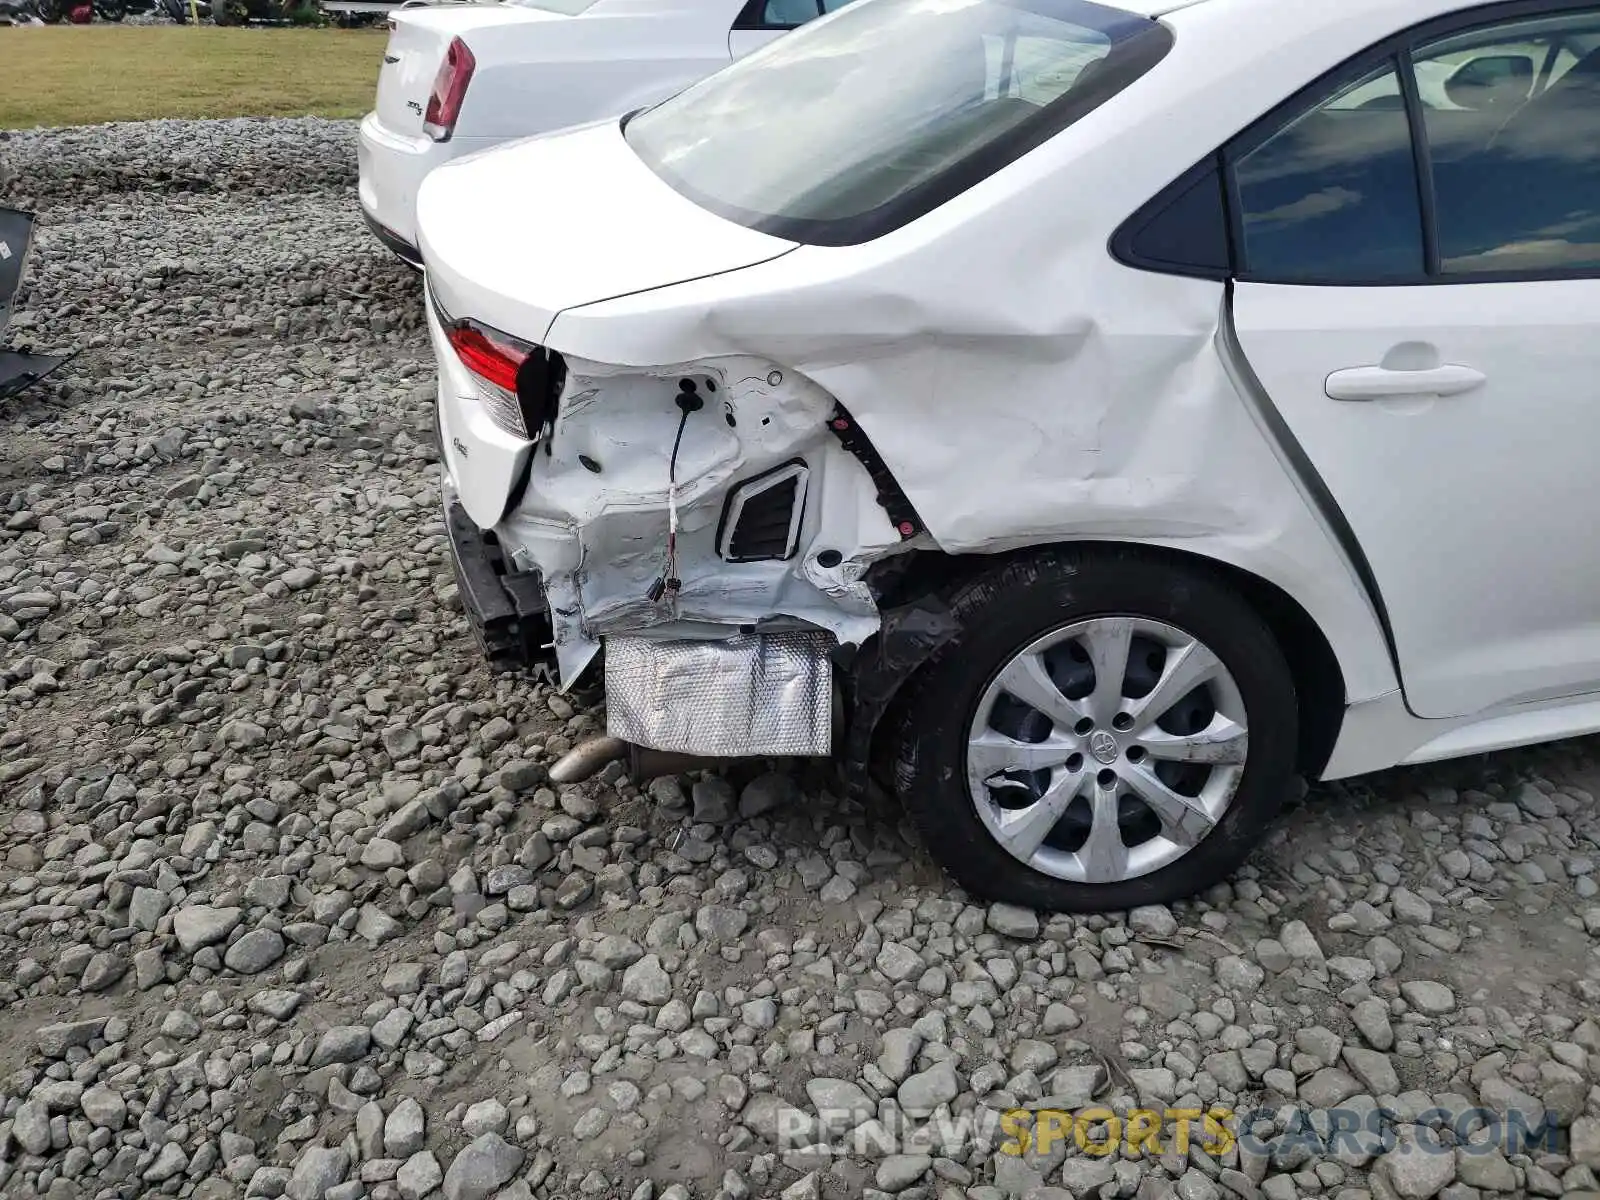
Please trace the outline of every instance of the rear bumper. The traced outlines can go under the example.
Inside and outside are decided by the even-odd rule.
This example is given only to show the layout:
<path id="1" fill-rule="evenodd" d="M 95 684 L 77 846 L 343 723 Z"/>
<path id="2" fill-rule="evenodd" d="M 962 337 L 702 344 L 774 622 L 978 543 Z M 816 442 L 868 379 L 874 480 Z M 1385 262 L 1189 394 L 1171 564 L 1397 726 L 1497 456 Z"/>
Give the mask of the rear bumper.
<path id="1" fill-rule="evenodd" d="M 363 218 L 369 229 L 383 245 L 409 265 L 419 270 L 423 267 L 422 259 L 418 248 L 383 224 L 369 212 L 363 209 Z"/>
<path id="2" fill-rule="evenodd" d="M 446 481 L 442 501 L 451 560 L 462 607 L 478 643 L 493 667 L 503 670 L 554 668 L 553 638 L 545 592 L 538 572 L 512 572 L 493 537 L 478 530 Z"/>
<path id="3" fill-rule="evenodd" d="M 367 222 L 382 243 L 411 265 L 421 265 L 416 224 L 416 203 L 419 187 L 430 172 L 453 159 L 497 144 L 502 139 L 479 137 L 459 133 L 442 143 L 420 133 L 408 134 L 386 126 L 376 112 L 369 112 L 359 124 L 357 142 L 359 203 Z"/>

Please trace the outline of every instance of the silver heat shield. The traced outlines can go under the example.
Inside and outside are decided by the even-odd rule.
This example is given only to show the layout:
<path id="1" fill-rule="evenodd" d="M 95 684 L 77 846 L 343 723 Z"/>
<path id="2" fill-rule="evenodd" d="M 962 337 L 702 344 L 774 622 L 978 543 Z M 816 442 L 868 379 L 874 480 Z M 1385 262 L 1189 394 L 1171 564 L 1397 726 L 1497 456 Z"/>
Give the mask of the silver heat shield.
<path id="1" fill-rule="evenodd" d="M 831 752 L 832 712 L 831 652 L 837 641 L 827 632 L 793 631 L 738 636 L 724 641 L 668 640 L 612 635 L 605 641 L 605 674 L 609 734 L 643 747 L 713 757 L 826 755 Z"/>

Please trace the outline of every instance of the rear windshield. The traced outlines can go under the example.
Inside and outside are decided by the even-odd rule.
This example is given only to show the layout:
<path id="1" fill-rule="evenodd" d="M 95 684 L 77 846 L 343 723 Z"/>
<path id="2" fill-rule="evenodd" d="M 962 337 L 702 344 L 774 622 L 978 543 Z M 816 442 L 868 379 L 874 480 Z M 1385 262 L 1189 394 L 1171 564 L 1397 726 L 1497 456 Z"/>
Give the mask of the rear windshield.
<path id="1" fill-rule="evenodd" d="M 858 0 L 788 35 L 624 123 L 626 139 L 644 162 L 683 195 L 733 221 L 788 239 L 827 246 L 864 242 L 930 211 L 1090 112 L 1162 59 L 1173 39 L 1158 21 L 1083 0 Z"/>

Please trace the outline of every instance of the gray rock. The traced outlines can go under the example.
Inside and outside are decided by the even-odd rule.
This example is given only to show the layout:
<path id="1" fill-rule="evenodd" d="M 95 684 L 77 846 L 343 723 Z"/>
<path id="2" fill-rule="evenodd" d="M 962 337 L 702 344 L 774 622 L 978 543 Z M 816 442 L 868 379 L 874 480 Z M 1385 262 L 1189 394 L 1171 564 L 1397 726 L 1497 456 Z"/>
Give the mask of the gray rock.
<path id="1" fill-rule="evenodd" d="M 50 1119 L 45 1105 L 39 1101 L 31 1099 L 22 1103 L 12 1116 L 12 1135 L 23 1150 L 30 1154 L 41 1155 L 47 1153 L 51 1145 Z"/>
<path id="2" fill-rule="evenodd" d="M 118 1132 L 123 1128 L 127 1117 L 127 1104 L 119 1093 L 101 1083 L 85 1089 L 80 1101 L 80 1105 L 85 1115 L 94 1126 Z"/>
<path id="3" fill-rule="evenodd" d="M 1388 1055 L 1375 1050 L 1370 1050 L 1347 1045 L 1343 1052 L 1344 1059 L 1368 1091 L 1376 1095 L 1396 1095 L 1401 1089 L 1399 1078 Z"/>
<path id="4" fill-rule="evenodd" d="M 1038 937 L 1040 927 L 1038 915 L 1035 911 L 1004 903 L 995 903 L 990 906 L 986 915 L 986 923 L 989 929 L 1001 935 L 1021 940 L 1032 940 Z"/>
<path id="5" fill-rule="evenodd" d="M 314 1069 L 336 1063 L 353 1063 L 364 1057 L 370 1048 L 371 1036 L 369 1029 L 363 1026 L 338 1026 L 326 1030 L 318 1041 L 310 1060 L 310 1066 Z"/>
<path id="6" fill-rule="evenodd" d="M 240 922 L 241 910 L 235 907 L 216 908 L 200 905 L 182 907 L 174 914 L 173 929 L 184 952 L 192 955 L 202 948 L 223 941 Z"/>
<path id="7" fill-rule="evenodd" d="M 912 1069 L 924 1040 L 921 1034 L 910 1028 L 897 1028 L 886 1031 L 882 1037 L 878 1067 L 891 1082 L 900 1083 Z"/>
<path id="8" fill-rule="evenodd" d="M 900 1193 L 918 1181 L 932 1166 L 932 1159 L 929 1155 L 907 1154 L 888 1155 L 878 1163 L 875 1178 L 876 1186 L 886 1192 Z"/>
<path id="9" fill-rule="evenodd" d="M 441 1185 L 444 1178 L 444 1174 L 435 1156 L 427 1150 L 422 1150 L 408 1158 L 398 1171 L 395 1182 L 403 1200 L 421 1200 Z"/>
<path id="10" fill-rule="evenodd" d="M 257 974 L 271 966 L 282 958 L 286 949 L 283 937 L 276 930 L 261 928 L 250 931 L 232 943 L 224 955 L 224 962 L 227 967 L 242 974 Z"/>
<path id="11" fill-rule="evenodd" d="M 1444 984 L 1434 981 L 1413 981 L 1405 981 L 1400 985 L 1401 993 L 1409 1004 L 1418 1011 L 1428 1015 L 1443 1015 L 1454 1011 L 1456 1003 L 1453 991 Z"/>
<path id="12" fill-rule="evenodd" d="M 457 1153 L 445 1175 L 443 1189 L 446 1200 L 486 1200 L 513 1177 L 523 1163 L 524 1152 L 493 1133 L 486 1133 L 476 1138 Z"/>
<path id="13" fill-rule="evenodd" d="M 35 1043 L 42 1054 L 51 1057 L 61 1057 L 70 1049 L 84 1047 L 104 1033 L 107 1022 L 105 1017 L 97 1017 L 41 1026 L 35 1033 Z"/>
<path id="14" fill-rule="evenodd" d="M 383 1131 L 383 1141 L 386 1154 L 393 1158 L 408 1158 L 423 1148 L 425 1133 L 425 1114 L 423 1108 L 415 1098 L 407 1096 L 402 1098 L 389 1113 L 385 1121 Z"/>
<path id="15" fill-rule="evenodd" d="M 834 1138 L 848 1131 L 875 1114 L 876 1106 L 859 1086 L 851 1081 L 834 1078 L 816 1078 L 807 1082 L 806 1089 L 818 1118 L 818 1124 L 827 1138 Z"/>
<path id="16" fill-rule="evenodd" d="M 343 1181 L 350 1165 L 348 1155 L 342 1147 L 327 1148 L 313 1145 L 302 1150 L 293 1167 L 286 1194 L 290 1200 L 324 1200 L 329 1190 Z"/>
<path id="17" fill-rule="evenodd" d="M 1400 1126 L 1395 1146 L 1378 1161 L 1376 1172 L 1398 1196 L 1407 1200 L 1424 1200 L 1435 1195 L 1456 1177 L 1456 1160 L 1454 1152 L 1440 1144 L 1432 1130 L 1418 1126 Z"/>
<path id="18" fill-rule="evenodd" d="M 875 958 L 875 966 L 892 982 L 902 982 L 922 973 L 925 965 L 917 952 L 909 947 L 894 941 L 885 941 Z"/>
<path id="19" fill-rule="evenodd" d="M 1153 905 L 1135 908 L 1129 913 L 1128 922 L 1129 926 L 1135 934 L 1165 938 L 1172 938 L 1178 932 L 1178 921 L 1165 906 Z"/>
<path id="20" fill-rule="evenodd" d="M 1357 1028 L 1368 1043 L 1379 1051 L 1387 1051 L 1393 1047 L 1395 1039 L 1387 1005 L 1381 1000 L 1369 997 L 1358 1002 L 1352 1010 L 1352 1018 Z"/>
<path id="21" fill-rule="evenodd" d="M 490 1098 L 470 1105 L 463 1117 L 462 1124 L 464 1132 L 470 1137 L 476 1137 L 486 1133 L 502 1134 L 506 1130 L 509 1120 L 508 1110 L 499 1100 Z"/>
<path id="22" fill-rule="evenodd" d="M 1569 1133 L 1570 1139 L 1570 1155 L 1575 1162 L 1600 1174 L 1600 1118 L 1589 1116 L 1579 1118 L 1572 1123 Z"/>
<path id="23" fill-rule="evenodd" d="M 693 806 L 693 818 L 696 822 L 721 823 L 728 821 L 733 815 L 735 803 L 735 793 L 727 780 L 717 775 L 710 775 L 694 784 L 691 791 Z"/>
<path id="24" fill-rule="evenodd" d="M 757 777 L 744 787 L 739 799 L 739 816 L 746 820 L 755 818 L 794 802 L 798 798 L 799 789 L 791 777 L 775 773 L 769 773 Z"/>
<path id="25" fill-rule="evenodd" d="M 128 960 L 120 955 L 105 951 L 94 955 L 89 961 L 80 980 L 80 986 L 83 991 L 92 993 L 108 990 L 125 975 L 130 965 Z"/>
<path id="26" fill-rule="evenodd" d="M 907 1114 L 917 1118 L 928 1117 L 940 1105 L 952 1101 L 961 1091 L 953 1064 L 946 1060 L 937 1064 L 928 1070 L 908 1077 L 897 1090 L 897 1098 L 901 1107 Z"/>
<path id="27" fill-rule="evenodd" d="M 661 1004 L 671 997 L 672 986 L 670 977 L 663 968 L 658 955 L 650 954 L 638 960 L 624 972 L 621 989 L 622 995 L 626 998 L 649 1004 Z"/>

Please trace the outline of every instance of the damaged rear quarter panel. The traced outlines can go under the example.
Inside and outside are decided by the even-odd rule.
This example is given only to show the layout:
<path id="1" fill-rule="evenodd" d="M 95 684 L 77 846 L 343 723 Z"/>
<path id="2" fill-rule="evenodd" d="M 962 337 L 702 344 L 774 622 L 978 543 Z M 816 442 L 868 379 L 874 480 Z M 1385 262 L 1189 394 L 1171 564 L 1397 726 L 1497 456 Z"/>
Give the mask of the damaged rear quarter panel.
<path id="1" fill-rule="evenodd" d="M 1334 647 L 1351 701 L 1383 694 L 1397 686 L 1381 628 L 1357 577 L 1283 456 L 1232 382 L 1216 342 L 1226 299 L 1221 283 L 1132 270 L 1111 259 L 1106 243 L 1121 220 L 1163 187 L 1196 146 L 1219 144 L 1234 130 L 1226 111 L 1251 105 L 1225 91 L 1179 112 L 1135 87 L 1021 160 L 899 231 L 862 246 L 807 247 L 747 269 L 567 310 L 551 326 L 551 343 L 564 351 L 621 363 L 746 355 L 799 372 L 842 403 L 864 428 L 942 551 L 980 554 L 1075 540 L 1115 540 L 1178 548 L 1242 568 L 1277 585 L 1303 605 Z M 1136 151 L 1142 121 L 1180 148 L 1146 159 Z"/>
<path id="2" fill-rule="evenodd" d="M 535 448 L 529 484 L 522 500 L 501 526 L 501 535 L 522 564 L 543 571 L 565 678 L 570 680 L 605 634 L 650 631 L 669 637 L 726 637 L 742 625 L 766 625 L 784 619 L 829 630 L 841 641 L 860 642 L 877 629 L 876 606 L 861 576 L 863 565 L 900 544 L 900 538 L 869 494 L 870 482 L 829 433 L 825 422 L 834 400 L 802 375 L 749 357 L 733 356 L 646 370 L 613 367 L 569 357 L 561 410 L 546 444 Z M 794 461 L 806 468 L 804 511 L 792 557 L 732 563 L 720 556 L 717 542 L 729 488 Z M 684 426 L 677 452 L 677 595 L 652 600 L 652 585 L 668 576 L 666 553 L 670 481 L 680 421 Z M 674 401 L 687 379 L 704 406 L 684 416 Z M 838 564 L 824 568 L 815 557 L 824 547 L 840 554 Z"/>

